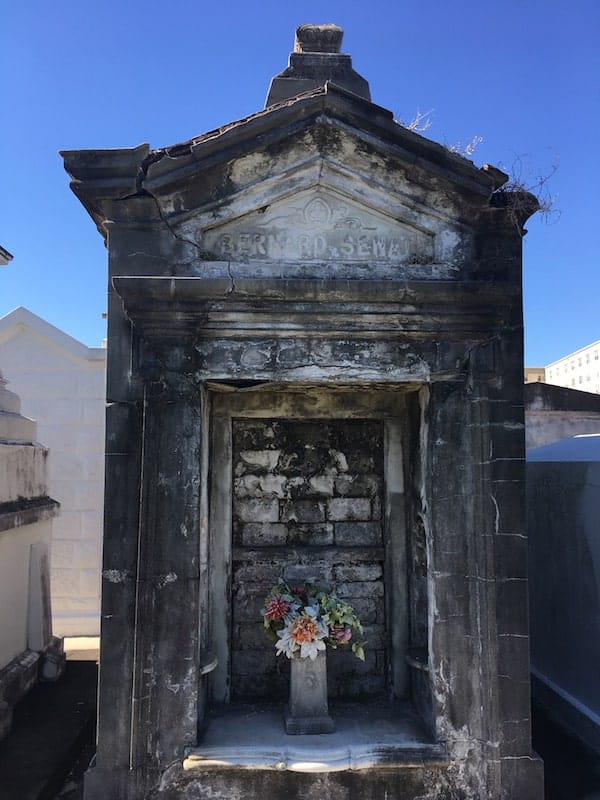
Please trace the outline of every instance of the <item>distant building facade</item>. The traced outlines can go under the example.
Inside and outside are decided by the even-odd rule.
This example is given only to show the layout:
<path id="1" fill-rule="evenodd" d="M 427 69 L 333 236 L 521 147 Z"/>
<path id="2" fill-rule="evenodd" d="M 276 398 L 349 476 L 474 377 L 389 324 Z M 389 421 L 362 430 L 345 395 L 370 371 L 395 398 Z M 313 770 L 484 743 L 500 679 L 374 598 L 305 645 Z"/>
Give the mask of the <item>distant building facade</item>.
<path id="1" fill-rule="evenodd" d="M 100 575 L 102 536 L 104 477 L 104 437 L 106 349 L 87 347 L 24 308 L 18 308 L 0 319 L 0 365 L 12 391 L 20 394 L 22 414 L 37 420 L 39 437 L 49 449 L 48 464 L 48 493 L 60 502 L 61 512 L 54 524 L 52 541 L 51 574 L 53 629 L 58 636 L 95 636 L 99 634 L 100 612 Z"/>
<path id="2" fill-rule="evenodd" d="M 600 340 L 593 343 L 547 365 L 545 369 L 545 382 L 554 385 L 577 389 L 585 392 L 600 393 Z"/>
<path id="3" fill-rule="evenodd" d="M 525 384 L 539 382 L 545 383 L 545 367 L 525 367 L 524 374 L 524 380 Z"/>

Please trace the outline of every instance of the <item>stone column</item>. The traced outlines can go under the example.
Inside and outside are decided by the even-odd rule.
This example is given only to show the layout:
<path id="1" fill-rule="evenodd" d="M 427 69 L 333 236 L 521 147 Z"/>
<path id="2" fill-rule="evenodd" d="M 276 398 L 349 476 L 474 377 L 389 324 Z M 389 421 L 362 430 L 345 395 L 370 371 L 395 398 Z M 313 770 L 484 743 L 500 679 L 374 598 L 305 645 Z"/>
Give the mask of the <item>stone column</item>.
<path id="1" fill-rule="evenodd" d="M 86 777 L 86 800 L 124 800 L 143 797 L 169 763 L 182 756 L 183 748 L 197 741 L 199 669 L 198 644 L 200 465 L 201 420 L 199 395 L 175 390 L 158 383 L 147 383 L 142 406 L 119 406 L 108 417 L 107 490 L 99 724 L 99 744 L 96 767 Z M 141 439 L 141 453 L 134 450 L 138 433 Z M 122 441 L 119 448 L 114 440 L 121 433 Z"/>

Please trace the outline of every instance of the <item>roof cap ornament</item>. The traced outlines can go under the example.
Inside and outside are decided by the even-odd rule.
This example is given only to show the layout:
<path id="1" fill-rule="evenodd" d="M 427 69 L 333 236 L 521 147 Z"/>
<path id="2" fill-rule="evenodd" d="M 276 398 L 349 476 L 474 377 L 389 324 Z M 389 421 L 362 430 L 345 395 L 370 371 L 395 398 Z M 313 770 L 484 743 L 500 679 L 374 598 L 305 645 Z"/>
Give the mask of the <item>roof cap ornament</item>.
<path id="1" fill-rule="evenodd" d="M 332 23 L 320 24 L 305 24 L 301 25 L 296 28 L 294 50 L 295 53 L 329 53 L 333 54 L 340 53 L 343 36 L 343 29 Z"/>
<path id="2" fill-rule="evenodd" d="M 353 69 L 350 55 L 340 53 L 344 29 L 332 23 L 325 24 L 301 24 L 295 31 L 294 51 L 290 54 L 288 67 L 272 79 L 265 106 L 268 107 L 274 104 L 292 99 L 302 93 L 323 87 L 328 81 L 369 101 L 371 100 L 368 82 Z"/>

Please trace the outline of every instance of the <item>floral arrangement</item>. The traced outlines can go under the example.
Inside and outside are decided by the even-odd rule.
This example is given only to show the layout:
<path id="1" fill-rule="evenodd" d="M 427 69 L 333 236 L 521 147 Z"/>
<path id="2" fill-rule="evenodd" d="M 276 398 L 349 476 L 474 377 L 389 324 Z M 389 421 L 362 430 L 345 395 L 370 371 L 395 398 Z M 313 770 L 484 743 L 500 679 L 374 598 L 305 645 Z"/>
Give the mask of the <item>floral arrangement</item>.
<path id="1" fill-rule="evenodd" d="M 364 643 L 353 641 L 355 634 L 362 634 L 363 629 L 352 607 L 334 594 L 323 591 L 310 582 L 291 586 L 281 579 L 277 585 L 272 588 L 265 599 L 263 610 L 263 620 L 265 631 L 272 639 L 278 639 L 275 643 L 277 655 L 285 654 L 290 660 L 296 652 L 303 658 L 316 659 L 318 652 L 329 648 L 349 647 L 358 658 L 364 661 Z"/>

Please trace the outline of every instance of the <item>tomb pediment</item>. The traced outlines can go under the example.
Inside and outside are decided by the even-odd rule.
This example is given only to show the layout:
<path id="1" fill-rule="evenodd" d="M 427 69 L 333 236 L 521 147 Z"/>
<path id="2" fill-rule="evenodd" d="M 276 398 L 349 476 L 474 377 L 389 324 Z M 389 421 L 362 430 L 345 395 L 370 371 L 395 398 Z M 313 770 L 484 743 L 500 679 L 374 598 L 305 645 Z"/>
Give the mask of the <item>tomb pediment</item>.
<path id="1" fill-rule="evenodd" d="M 263 209 L 198 232 L 197 237 L 204 251 L 219 260 L 244 261 L 321 261 L 366 262 L 373 261 L 402 264 L 407 263 L 427 263 L 434 258 L 434 239 L 433 235 L 331 191 L 318 188 L 303 192 L 274 203 Z"/>

